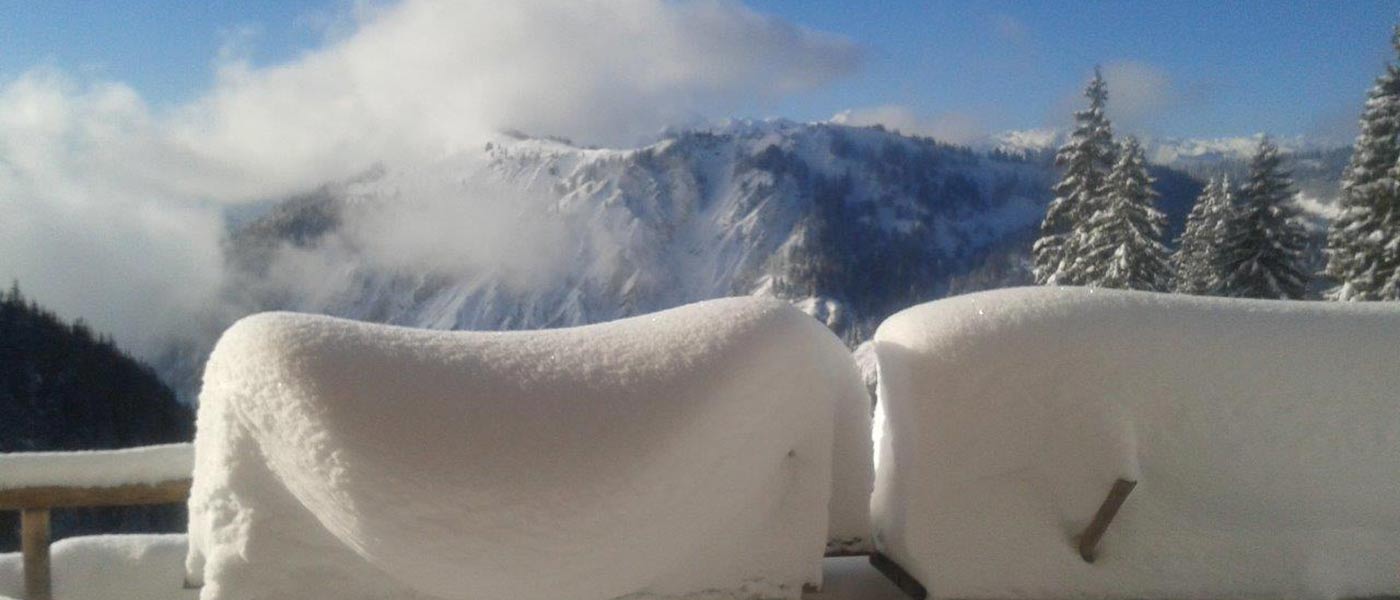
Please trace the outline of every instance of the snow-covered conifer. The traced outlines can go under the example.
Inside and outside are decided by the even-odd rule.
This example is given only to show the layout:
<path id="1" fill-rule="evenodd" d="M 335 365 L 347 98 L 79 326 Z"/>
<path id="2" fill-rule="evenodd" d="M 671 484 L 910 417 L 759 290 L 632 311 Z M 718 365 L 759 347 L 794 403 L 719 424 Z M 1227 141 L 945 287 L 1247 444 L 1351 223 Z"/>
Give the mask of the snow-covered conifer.
<path id="1" fill-rule="evenodd" d="M 1239 206 L 1232 213 L 1225 228 L 1225 237 L 1218 256 L 1221 279 L 1215 290 L 1218 295 L 1250 298 L 1301 299 L 1306 291 L 1308 279 L 1306 268 L 1308 238 L 1297 207 L 1292 200 L 1294 194 L 1290 175 L 1281 168 L 1281 159 L 1277 146 L 1266 137 L 1262 141 L 1250 164 L 1248 178 L 1239 191 Z"/>
<path id="2" fill-rule="evenodd" d="M 1119 157 L 1107 180 L 1104 201 L 1071 236 L 1069 246 L 1083 249 L 1077 260 L 1083 279 L 1080 284 L 1102 287 L 1154 291 L 1166 291 L 1170 282 L 1169 254 L 1162 241 L 1166 226 L 1166 216 L 1153 205 L 1158 195 L 1151 187 L 1153 180 L 1148 173 L 1142 148 L 1135 138 L 1128 136 L 1119 151 Z"/>
<path id="3" fill-rule="evenodd" d="M 1227 175 L 1216 178 L 1212 178 L 1195 203 L 1187 218 L 1184 230 L 1178 242 L 1178 248 L 1173 256 L 1174 292 L 1198 295 L 1209 294 L 1219 283 L 1221 277 L 1216 256 L 1223 244 L 1225 227 L 1234 203 Z"/>
<path id="4" fill-rule="evenodd" d="M 1107 179 L 1114 163 L 1115 147 L 1112 137 L 1111 125 L 1104 112 L 1108 94 L 1101 72 L 1097 67 L 1094 76 L 1084 92 L 1090 103 L 1088 109 L 1075 113 L 1076 127 L 1067 143 L 1058 150 L 1055 163 L 1065 169 L 1064 175 L 1054 189 L 1056 197 L 1049 206 L 1040 229 L 1040 236 L 1033 247 L 1034 271 L 1038 284 L 1080 285 L 1084 283 L 1084 275 L 1077 261 L 1084 249 L 1077 247 L 1077 237 L 1073 235 L 1104 201 Z"/>
<path id="5" fill-rule="evenodd" d="M 1337 285 L 1327 295 L 1336 300 L 1400 300 L 1400 290 L 1395 282 L 1400 279 L 1400 250 L 1395 249 L 1400 239 L 1400 184 L 1396 169 L 1400 153 L 1400 70 L 1393 62 L 1387 66 L 1370 91 L 1360 121 L 1361 132 L 1355 143 L 1351 160 L 1344 174 L 1339 214 L 1330 225 L 1327 242 L 1325 275 Z M 1400 26 L 1392 36 L 1392 44 L 1400 54 Z"/>

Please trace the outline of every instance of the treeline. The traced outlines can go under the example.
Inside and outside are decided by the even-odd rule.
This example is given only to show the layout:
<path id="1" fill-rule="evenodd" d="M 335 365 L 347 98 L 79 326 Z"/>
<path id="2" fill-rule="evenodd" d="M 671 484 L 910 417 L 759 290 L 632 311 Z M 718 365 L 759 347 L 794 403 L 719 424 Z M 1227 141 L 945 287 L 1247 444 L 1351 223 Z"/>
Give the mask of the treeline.
<path id="1" fill-rule="evenodd" d="M 1108 97 L 1106 84 L 1098 70 L 1085 92 L 1090 107 L 1075 114 L 1076 127 L 1069 141 L 1056 153 L 1056 164 L 1065 169 L 1032 250 L 1035 279 L 1040 284 L 1089 286 L 1249 298 L 1305 299 L 1313 289 L 1323 289 L 1323 297 L 1336 300 L 1400 300 L 1400 138 L 1400 68 L 1391 63 L 1370 91 L 1361 120 L 1361 132 L 1343 176 L 1339 215 L 1329 224 L 1323 269 L 1313 268 L 1315 253 L 1299 207 L 1291 175 L 1283 168 L 1278 147 L 1265 136 L 1250 162 L 1244 181 L 1235 187 L 1224 173 L 1213 177 L 1195 203 L 1173 253 L 1164 240 L 1166 219 L 1157 206 L 1142 151 L 1135 139 L 1116 140 L 1104 111 Z M 1399 27 L 1391 41 L 1400 55 Z"/>
<path id="2" fill-rule="evenodd" d="M 52 451 L 109 449 L 192 440 L 193 409 L 178 402 L 172 390 L 162 383 L 151 369 L 120 350 L 109 337 L 95 333 L 80 320 L 70 324 L 23 296 L 17 283 L 0 296 L 0 452 Z M 55 537 L 121 530 L 183 530 L 183 507 L 149 508 L 72 510 L 55 512 L 53 525 Z M 17 546 L 15 515 L 0 513 L 0 552 Z"/>

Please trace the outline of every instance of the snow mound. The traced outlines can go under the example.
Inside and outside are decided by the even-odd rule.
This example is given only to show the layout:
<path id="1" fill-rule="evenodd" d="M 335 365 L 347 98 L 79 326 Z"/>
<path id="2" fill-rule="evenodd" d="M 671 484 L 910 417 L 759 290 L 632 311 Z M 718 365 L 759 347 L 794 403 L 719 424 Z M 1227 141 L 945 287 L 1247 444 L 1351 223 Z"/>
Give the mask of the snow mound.
<path id="1" fill-rule="evenodd" d="M 198 595 L 197 591 L 184 589 L 182 559 L 186 549 L 186 538 L 183 534 L 142 535 L 108 535 L 68 538 L 54 543 L 51 547 L 53 597 L 62 600 L 194 600 Z M 23 598 L 23 581 L 22 558 L 18 553 L 0 554 L 0 597 Z"/>
<path id="2" fill-rule="evenodd" d="M 77 487 L 107 487 L 124 485 L 153 484 L 190 478 L 193 466 L 193 445 L 186 443 L 149 446 L 116 450 L 13 453 L 0 454 L 0 489 L 58 486 Z"/>
<path id="3" fill-rule="evenodd" d="M 864 393 L 845 346 L 819 323 L 779 301 L 736 297 L 598 325 L 536 332 L 440 332 L 375 325 L 318 316 L 272 313 L 245 318 L 224 333 L 207 366 L 198 419 L 187 578 L 203 587 L 201 598 L 420 598 L 605 599 L 619 597 L 798 598 L 803 584 L 819 582 L 828 525 L 834 412 Z"/>
<path id="4" fill-rule="evenodd" d="M 164 535 L 117 535 L 69 538 L 53 545 L 57 599 L 62 600 L 194 600 L 200 593 L 196 590 L 185 589 L 182 584 L 183 558 L 186 548 L 186 536 L 182 534 Z M 863 557 L 827 558 L 823 563 L 823 587 L 820 592 L 803 594 L 804 600 L 902 600 L 907 597 L 872 568 Z M 0 554 L 0 600 L 23 600 L 22 559 L 20 553 Z"/>
<path id="5" fill-rule="evenodd" d="M 1400 306 L 1234 300 L 1068 288 L 1023 288 L 969 295 L 917 306 L 888 318 L 875 335 L 880 374 L 876 489 L 872 501 L 877 547 L 926 585 L 936 598 L 1211 598 L 1244 597 L 1330 598 L 1393 595 L 1400 591 L 1400 408 L 1395 399 L 1400 386 Z M 1096 563 L 1081 560 L 1075 542 L 1118 477 L 1139 482 L 1099 545 Z"/>

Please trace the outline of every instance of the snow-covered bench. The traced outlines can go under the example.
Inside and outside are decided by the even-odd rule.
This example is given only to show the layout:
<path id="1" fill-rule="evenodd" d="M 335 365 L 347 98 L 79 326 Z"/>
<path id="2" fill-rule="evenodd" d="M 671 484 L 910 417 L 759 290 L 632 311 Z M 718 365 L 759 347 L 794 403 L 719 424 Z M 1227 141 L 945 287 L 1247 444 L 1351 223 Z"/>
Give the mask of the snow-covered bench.
<path id="1" fill-rule="evenodd" d="M 873 512 L 877 549 L 941 598 L 1105 598 L 1346 597 L 1393 595 L 1400 591 L 1400 306 L 1231 300 L 1083 289 L 1009 289 L 954 298 L 907 309 L 884 322 L 875 336 L 880 382 Z M 1118 478 L 1138 483 L 1102 537 L 1092 564 L 1081 556 L 1077 540 Z"/>
<path id="2" fill-rule="evenodd" d="M 798 598 L 804 585 L 818 584 L 827 540 L 866 536 L 870 479 L 868 398 L 849 353 L 821 324 L 780 301 L 744 298 L 712 301 L 607 324 L 551 331 L 493 333 L 414 330 L 277 312 L 243 319 L 224 334 L 208 363 L 199 411 L 187 576 L 207 600 L 226 598 L 429 598 L 592 599 L 703 594 L 708 598 L 745 597 Z M 832 483 L 833 439 L 840 457 L 853 471 Z"/>

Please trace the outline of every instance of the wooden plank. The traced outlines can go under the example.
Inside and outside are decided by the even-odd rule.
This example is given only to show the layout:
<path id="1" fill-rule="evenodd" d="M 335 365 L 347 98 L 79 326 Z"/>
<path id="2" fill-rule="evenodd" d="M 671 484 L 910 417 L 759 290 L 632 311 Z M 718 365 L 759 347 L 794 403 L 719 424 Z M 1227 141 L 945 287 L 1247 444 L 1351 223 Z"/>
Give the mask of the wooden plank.
<path id="1" fill-rule="evenodd" d="M 887 557 L 876 552 L 870 554 L 869 563 L 907 595 L 916 600 L 925 600 L 927 596 L 926 588 L 904 569 Z"/>
<path id="2" fill-rule="evenodd" d="M 1082 559 L 1089 563 L 1093 563 L 1096 557 L 1095 552 L 1097 545 L 1128 496 L 1135 487 L 1137 482 L 1119 478 L 1114 484 L 1092 520 L 1079 538 L 1078 549 Z"/>
<path id="3" fill-rule="evenodd" d="M 165 482 L 153 485 L 131 485 L 101 488 L 37 487 L 0 490 L 0 510 L 22 510 L 32 508 L 63 508 L 86 507 L 124 506 L 179 503 L 187 501 L 191 484 L 190 479 Z"/>
<path id="4" fill-rule="evenodd" d="M 854 557 L 867 557 L 871 555 L 871 551 L 857 550 L 843 550 L 833 550 L 827 551 L 824 555 L 825 558 Z"/>
<path id="5" fill-rule="evenodd" d="M 21 516 L 22 559 L 24 574 L 25 600 L 52 600 L 50 561 L 50 512 L 44 508 L 30 508 L 22 511 Z"/>

